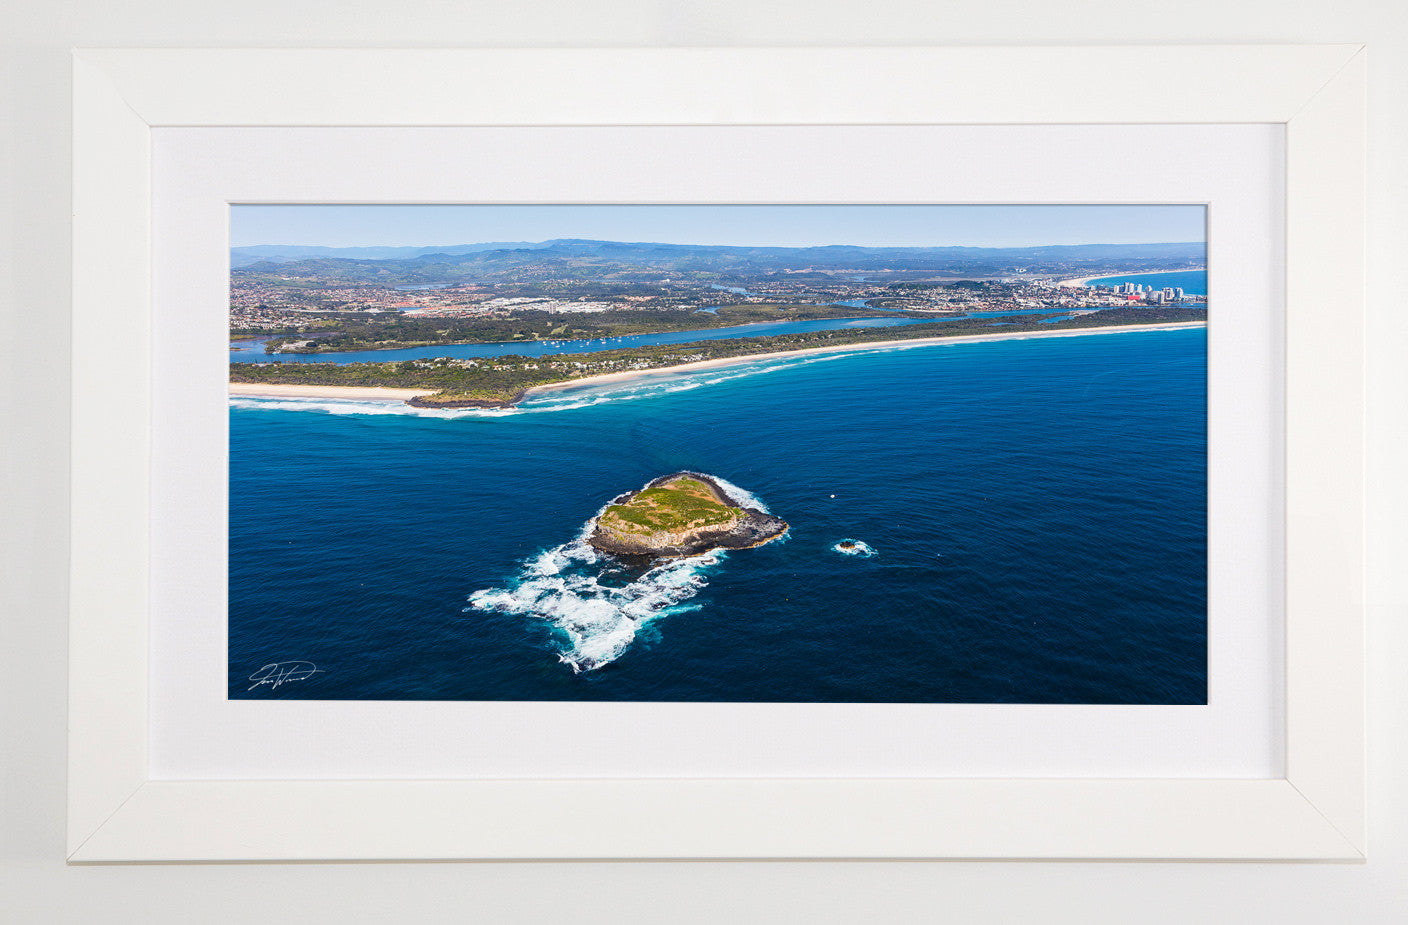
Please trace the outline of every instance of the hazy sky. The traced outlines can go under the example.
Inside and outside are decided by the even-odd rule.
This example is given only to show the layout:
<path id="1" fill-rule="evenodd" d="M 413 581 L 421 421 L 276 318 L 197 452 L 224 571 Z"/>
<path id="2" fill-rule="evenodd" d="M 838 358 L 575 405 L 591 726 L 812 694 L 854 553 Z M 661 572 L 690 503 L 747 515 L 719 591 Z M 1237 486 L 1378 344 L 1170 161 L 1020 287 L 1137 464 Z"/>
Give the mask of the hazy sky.
<path id="1" fill-rule="evenodd" d="M 937 205 L 340 205 L 236 205 L 231 208 L 231 245 L 284 244 L 339 246 L 398 245 L 420 246 L 578 238 L 634 242 L 792 246 L 839 244 L 882 246 L 1022 246 L 1056 244 L 1193 242 L 1205 239 L 1205 208 L 1201 205 Z"/>

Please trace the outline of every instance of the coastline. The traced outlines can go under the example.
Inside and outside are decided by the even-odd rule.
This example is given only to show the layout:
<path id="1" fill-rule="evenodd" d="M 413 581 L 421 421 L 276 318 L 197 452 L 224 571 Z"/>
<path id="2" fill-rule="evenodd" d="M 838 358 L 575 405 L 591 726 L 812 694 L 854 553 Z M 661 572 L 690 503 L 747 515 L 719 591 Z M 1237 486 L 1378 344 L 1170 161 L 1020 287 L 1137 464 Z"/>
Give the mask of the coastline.
<path id="1" fill-rule="evenodd" d="M 1001 333 L 886 341 L 830 346 L 729 357 L 665 367 L 604 374 L 531 387 L 525 394 L 529 398 L 544 393 L 654 377 L 689 373 L 732 365 L 786 357 L 833 353 L 858 352 L 869 350 L 902 347 L 1042 338 L 1081 336 L 1139 331 L 1159 331 L 1206 327 L 1207 321 L 1190 321 L 1142 325 L 1120 325 L 1047 331 Z"/>
<path id="2" fill-rule="evenodd" d="M 1199 272 L 1196 268 L 1185 271 L 1180 270 L 1166 271 L 1157 271 L 1107 274 L 1067 279 L 1059 281 L 1057 285 L 1061 287 L 1088 287 L 1095 282 L 1123 277 L 1156 276 L 1163 275 L 1167 273 L 1194 272 Z M 1205 268 L 1200 272 L 1206 272 Z"/>
<path id="3" fill-rule="evenodd" d="M 382 400 L 403 402 L 421 396 L 432 394 L 434 390 L 380 387 L 247 383 L 228 383 L 230 397 L 287 398 L 314 398 L 360 400 Z"/>
<path id="4" fill-rule="evenodd" d="M 1206 320 L 1142 325 L 1119 325 L 1046 331 L 1010 332 L 847 344 L 728 357 L 664 367 L 608 373 L 530 387 L 513 402 L 545 393 L 658 377 L 666 377 L 728 366 L 789 357 L 836 353 L 850 353 L 892 348 L 1041 338 L 1070 337 L 1143 331 L 1159 331 L 1206 327 Z M 420 406 L 414 399 L 434 394 L 436 390 L 376 387 L 247 383 L 228 383 L 230 397 L 371 400 L 406 403 L 413 406 L 452 409 L 456 404 L 427 403 Z M 487 407 L 511 407 L 509 402 L 494 402 Z M 486 406 L 476 402 L 472 407 Z"/>

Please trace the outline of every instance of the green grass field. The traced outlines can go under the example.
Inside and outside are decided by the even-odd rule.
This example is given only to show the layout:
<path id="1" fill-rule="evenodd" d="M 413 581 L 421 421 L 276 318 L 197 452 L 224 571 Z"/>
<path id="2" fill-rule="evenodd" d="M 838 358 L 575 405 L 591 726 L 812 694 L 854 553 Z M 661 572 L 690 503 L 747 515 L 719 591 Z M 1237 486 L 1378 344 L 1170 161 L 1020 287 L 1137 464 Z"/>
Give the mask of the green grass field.
<path id="1" fill-rule="evenodd" d="M 738 509 L 719 502 L 709 487 L 695 478 L 681 477 L 663 485 L 642 490 L 626 503 L 609 507 L 600 517 L 599 524 L 607 529 L 623 533 L 643 535 L 658 532 L 676 532 L 730 524 L 738 518 Z"/>

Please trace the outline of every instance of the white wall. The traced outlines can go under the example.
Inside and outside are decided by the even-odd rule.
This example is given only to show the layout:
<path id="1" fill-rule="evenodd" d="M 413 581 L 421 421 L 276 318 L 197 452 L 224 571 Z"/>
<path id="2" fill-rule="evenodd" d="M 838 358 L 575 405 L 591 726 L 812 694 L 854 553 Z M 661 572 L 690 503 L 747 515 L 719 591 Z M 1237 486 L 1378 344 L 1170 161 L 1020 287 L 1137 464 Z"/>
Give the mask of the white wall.
<path id="1" fill-rule="evenodd" d="M 1397 291 L 1408 251 L 1408 23 L 1401 0 L 1215 0 L 1139 5 L 1122 0 L 785 0 L 519 0 L 460 4 L 431 0 L 128 0 L 0 0 L 0 176 L 0 458 L 0 855 L 0 922 L 475 921 L 506 923 L 568 918 L 576 922 L 1088 922 L 1385 923 L 1408 922 L 1408 612 L 1405 463 L 1408 459 L 1408 314 Z M 631 45 L 1276 43 L 1369 41 L 1371 81 L 1369 399 L 1370 426 L 1369 605 L 1371 859 L 1366 865 L 915 863 L 598 863 L 125 866 L 68 868 L 63 864 L 68 283 L 69 46 Z"/>

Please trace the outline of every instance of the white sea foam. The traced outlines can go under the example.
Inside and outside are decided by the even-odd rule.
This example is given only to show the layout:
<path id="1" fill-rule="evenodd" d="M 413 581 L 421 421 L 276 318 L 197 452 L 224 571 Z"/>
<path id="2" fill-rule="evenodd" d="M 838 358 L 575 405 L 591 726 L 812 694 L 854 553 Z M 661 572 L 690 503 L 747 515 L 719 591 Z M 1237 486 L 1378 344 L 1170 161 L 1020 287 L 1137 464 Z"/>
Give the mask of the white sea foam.
<path id="1" fill-rule="evenodd" d="M 468 598 L 473 609 L 521 615 L 546 620 L 558 631 L 562 648 L 557 657 L 577 673 L 602 667 L 620 657 L 633 642 L 642 626 L 661 616 L 697 609 L 688 603 L 707 583 L 706 570 L 722 560 L 721 552 L 670 560 L 621 585 L 609 583 L 612 576 L 620 574 L 620 566 L 579 539 L 546 551 L 526 563 L 507 587 L 477 591 Z"/>
<path id="2" fill-rule="evenodd" d="M 228 400 L 231 408 L 314 412 L 339 415 L 405 415 L 426 418 L 455 419 L 563 412 L 610 403 L 648 399 L 662 395 L 679 393 L 772 372 L 787 366 L 805 365 L 839 358 L 832 356 L 798 356 L 743 363 L 701 371 L 597 384 L 589 383 L 569 389 L 557 389 L 528 397 L 516 407 L 507 409 L 460 408 L 456 409 L 417 408 L 397 400 L 377 399 L 345 399 L 233 396 Z"/>
<path id="3" fill-rule="evenodd" d="M 403 403 L 384 400 L 349 400 L 231 397 L 230 407 L 309 411 L 347 415 L 408 415 L 431 418 L 507 417 L 515 414 L 569 411 L 612 402 L 640 400 L 769 373 L 788 368 L 839 361 L 862 354 L 880 354 L 938 347 L 951 348 L 986 342 L 955 339 L 936 342 L 919 340 L 883 344 L 859 344 L 819 354 L 802 353 L 762 359 L 741 360 L 738 364 L 689 373 L 671 373 L 664 376 L 595 384 L 589 383 L 530 396 L 514 409 L 442 409 L 414 408 Z M 1120 327 L 1114 330 L 1087 330 L 1062 334 L 1068 336 L 1122 333 L 1158 333 L 1162 332 Z M 1010 338 L 1024 340 L 1038 338 L 1037 333 Z"/>
<path id="4" fill-rule="evenodd" d="M 710 479 L 720 486 L 733 502 L 742 507 L 753 508 L 765 513 L 772 513 L 763 501 L 755 495 L 718 476 L 710 475 Z"/>
<path id="5" fill-rule="evenodd" d="M 517 409 L 523 413 L 554 412 L 617 402 L 647 399 L 663 395 L 691 391 L 704 387 L 774 372 L 785 364 L 778 361 L 770 360 L 689 373 L 675 373 L 661 376 L 602 383 L 588 383 L 529 396 Z M 801 365 L 789 357 L 786 365 Z"/>
<path id="6" fill-rule="evenodd" d="M 878 555 L 875 549 L 863 541 L 849 538 L 844 538 L 831 547 L 833 551 L 844 555 L 868 558 Z"/>
<path id="7" fill-rule="evenodd" d="M 839 360 L 845 355 L 835 354 L 785 356 L 698 371 L 596 384 L 588 383 L 568 389 L 556 389 L 528 397 L 514 408 L 504 409 L 463 408 L 459 409 L 416 408 L 397 400 L 231 396 L 228 402 L 231 408 L 314 412 L 339 415 L 401 415 L 446 419 L 506 417 L 518 414 L 556 413 L 618 402 L 648 399 L 662 395 L 679 393 L 774 372 L 784 368 Z"/>
<path id="8" fill-rule="evenodd" d="M 471 609 L 520 615 L 547 621 L 556 629 L 562 648 L 557 658 L 578 673 L 599 668 L 619 658 L 635 640 L 641 628 L 659 617 L 696 610 L 698 605 L 689 603 L 708 583 L 708 571 L 724 560 L 726 553 L 719 549 L 702 555 L 665 560 L 622 583 L 627 574 L 621 562 L 592 548 L 587 542 L 596 517 L 591 518 L 572 541 L 544 551 L 525 561 L 506 587 L 480 590 L 470 595 Z M 767 505 L 755 495 L 716 476 L 709 475 L 736 503 L 767 511 Z M 612 502 L 608 502 L 597 513 L 598 517 Z"/>
<path id="9" fill-rule="evenodd" d="M 303 411 L 340 415 L 407 415 L 423 417 L 448 418 L 498 416 L 513 412 L 496 409 L 437 409 L 412 407 L 398 400 L 372 399 L 367 400 L 311 398 L 272 398 L 233 396 L 229 399 L 229 407 L 240 409 Z"/>

